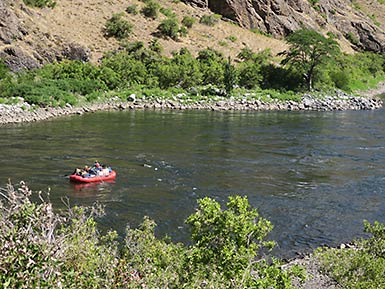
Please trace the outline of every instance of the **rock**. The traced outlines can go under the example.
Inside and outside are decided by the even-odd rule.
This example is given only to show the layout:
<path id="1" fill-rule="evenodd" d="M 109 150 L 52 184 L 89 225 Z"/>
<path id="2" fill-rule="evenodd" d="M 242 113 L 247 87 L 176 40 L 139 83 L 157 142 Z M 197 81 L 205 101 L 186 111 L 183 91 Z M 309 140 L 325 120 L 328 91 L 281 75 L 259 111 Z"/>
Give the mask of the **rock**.
<path id="1" fill-rule="evenodd" d="M 127 97 L 127 101 L 131 102 L 135 102 L 136 100 L 136 94 L 131 94 Z"/>
<path id="2" fill-rule="evenodd" d="M 29 9 L 21 0 L 14 0 L 10 1 L 0 0 L 0 57 L 5 59 L 5 63 L 11 70 L 15 72 L 26 69 L 31 69 L 39 67 L 44 64 L 65 59 L 85 61 L 90 61 L 90 50 L 82 45 L 69 41 L 61 37 L 42 32 L 38 27 L 34 26 L 33 17 L 39 17 L 38 12 L 33 9 Z"/>
<path id="3" fill-rule="evenodd" d="M 272 35 L 277 38 L 281 38 L 300 28 L 308 28 L 323 32 L 331 31 L 340 39 L 345 38 L 347 43 L 351 41 L 351 35 L 356 36 L 358 43 L 358 48 L 363 50 L 385 53 L 385 32 L 375 25 L 374 21 L 352 6 L 352 2 L 348 0 L 319 0 L 313 8 L 309 0 L 251 0 L 247 1 L 241 0 L 183 0 L 186 2 L 198 7 L 209 8 L 214 12 L 223 16 L 237 23 L 241 26 L 250 29 L 255 28 L 261 31 Z M 355 44 L 350 43 L 353 48 Z"/>
<path id="4" fill-rule="evenodd" d="M 40 67 L 40 63 L 33 57 L 29 55 L 26 54 L 22 49 L 15 47 L 10 46 L 6 48 L 2 51 L 0 51 L 0 58 L 3 59 L 5 64 L 9 67 L 11 71 L 17 72 L 19 71 L 32 69 Z"/>
<path id="5" fill-rule="evenodd" d="M 68 44 L 64 44 L 63 47 L 62 55 L 65 59 L 74 60 L 79 60 L 83 62 L 87 62 L 90 61 L 91 57 L 91 53 L 89 49 L 88 48 L 78 44 L 74 43 L 70 43 Z"/>

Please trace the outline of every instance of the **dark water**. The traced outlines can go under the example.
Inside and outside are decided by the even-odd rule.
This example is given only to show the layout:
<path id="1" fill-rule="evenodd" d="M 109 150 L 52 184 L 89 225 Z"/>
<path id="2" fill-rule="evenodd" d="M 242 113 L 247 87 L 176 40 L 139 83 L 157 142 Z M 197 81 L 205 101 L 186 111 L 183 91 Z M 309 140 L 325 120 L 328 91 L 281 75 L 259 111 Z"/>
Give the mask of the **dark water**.
<path id="1" fill-rule="evenodd" d="M 78 204 L 88 205 L 98 201 L 105 205 L 107 214 L 101 221 L 105 228 L 113 228 L 123 233 L 127 224 L 135 227 L 146 214 L 157 221 L 159 234 L 167 234 L 177 241 L 185 241 L 187 234 L 183 220 L 193 212 L 199 197 L 210 196 L 223 203 L 230 194 L 247 195 L 252 205 L 258 208 L 261 214 L 272 221 L 275 227 L 270 237 L 278 241 L 279 247 L 274 251 L 278 256 L 291 257 L 298 251 L 306 251 L 323 244 L 335 245 L 362 235 L 362 220 L 385 222 L 385 110 L 371 111 L 325 112 L 252 112 L 228 113 L 193 111 L 187 112 L 156 112 L 150 111 L 104 112 L 80 116 L 73 116 L 38 123 L 0 126 L 0 185 L 5 186 L 9 177 L 14 184 L 24 179 L 34 191 L 51 189 L 50 198 L 58 207 L 64 207 L 61 197 L 68 197 L 71 205 Z M 118 173 L 117 182 L 86 186 L 77 186 L 70 183 L 64 175 L 71 173 L 76 166 L 92 163 L 95 159 L 113 166 Z"/>

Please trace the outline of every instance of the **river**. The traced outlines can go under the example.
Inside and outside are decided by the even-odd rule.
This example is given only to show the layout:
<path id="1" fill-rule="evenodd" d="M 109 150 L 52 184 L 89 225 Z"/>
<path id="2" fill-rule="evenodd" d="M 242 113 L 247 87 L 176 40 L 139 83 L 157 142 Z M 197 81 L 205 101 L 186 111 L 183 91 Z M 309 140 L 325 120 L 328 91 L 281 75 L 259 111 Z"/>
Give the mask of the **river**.
<path id="1" fill-rule="evenodd" d="M 298 252 L 307 252 L 320 245 L 335 245 L 363 236 L 363 219 L 385 221 L 385 109 L 373 111 L 308 112 L 220 112 L 198 111 L 114 111 L 64 117 L 41 122 L 0 126 L 0 144 L 1 152 L 0 183 L 3 188 L 10 178 L 14 185 L 23 180 L 34 190 L 50 191 L 50 199 L 58 209 L 64 207 L 63 198 L 68 200 L 71 205 L 90 205 L 97 201 L 106 206 L 106 215 L 99 221 L 103 228 L 112 228 L 123 234 L 127 225 L 136 227 L 146 214 L 158 222 L 157 235 L 168 234 L 174 241 L 187 241 L 188 231 L 183 221 L 195 210 L 197 199 L 206 196 L 214 198 L 224 204 L 228 196 L 236 194 L 248 196 L 250 203 L 259 210 L 262 216 L 272 221 L 274 228 L 269 236 L 279 243 L 273 254 L 282 257 L 293 257 Z M 89 186 L 73 185 L 66 177 L 75 167 L 93 163 L 95 159 L 112 166 L 119 173 L 116 182 Z"/>

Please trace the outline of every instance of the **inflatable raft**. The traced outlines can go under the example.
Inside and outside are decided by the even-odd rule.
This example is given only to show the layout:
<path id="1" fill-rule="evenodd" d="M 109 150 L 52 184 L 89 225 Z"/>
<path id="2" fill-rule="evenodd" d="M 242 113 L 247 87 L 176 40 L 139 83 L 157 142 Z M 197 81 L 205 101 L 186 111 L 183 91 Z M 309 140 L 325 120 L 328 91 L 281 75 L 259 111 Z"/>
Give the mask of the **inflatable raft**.
<path id="1" fill-rule="evenodd" d="M 98 182 L 111 181 L 115 180 L 116 176 L 116 173 L 113 169 L 108 175 L 102 176 L 95 175 L 95 176 L 84 177 L 80 175 L 74 174 L 70 175 L 69 177 L 70 181 L 74 182 L 83 183 L 89 183 Z"/>

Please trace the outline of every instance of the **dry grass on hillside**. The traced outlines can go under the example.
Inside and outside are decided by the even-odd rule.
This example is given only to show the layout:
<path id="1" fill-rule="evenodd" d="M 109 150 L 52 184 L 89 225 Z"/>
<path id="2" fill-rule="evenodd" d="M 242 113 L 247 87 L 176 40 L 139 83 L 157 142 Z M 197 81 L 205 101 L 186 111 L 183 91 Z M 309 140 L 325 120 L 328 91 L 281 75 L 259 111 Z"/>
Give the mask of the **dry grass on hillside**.
<path id="1" fill-rule="evenodd" d="M 32 21 L 41 31 L 50 35 L 57 35 L 72 42 L 82 44 L 91 49 L 94 62 L 102 56 L 104 52 L 118 48 L 118 42 L 112 38 L 106 39 L 103 34 L 103 29 L 106 22 L 114 13 L 124 12 L 129 5 L 138 5 L 138 10 L 146 4 L 137 0 L 59 0 L 55 9 L 44 9 L 38 12 L 39 16 Z M 213 27 L 198 23 L 201 15 L 210 14 L 209 10 L 197 9 L 183 3 L 174 3 L 170 0 L 159 0 L 160 5 L 165 8 L 169 8 L 177 14 L 177 18 L 181 21 L 184 16 L 192 16 L 196 18 L 196 22 L 189 31 L 187 37 L 182 37 L 178 42 L 168 39 L 160 39 L 166 55 L 183 47 L 187 47 L 194 53 L 207 47 L 211 47 L 221 51 L 226 55 L 235 56 L 245 45 L 255 51 L 260 51 L 269 47 L 274 54 L 284 50 L 286 46 L 284 42 L 248 31 L 228 22 L 221 21 Z M 156 37 L 152 35 L 156 30 L 159 23 L 167 17 L 160 13 L 158 19 L 152 20 L 140 14 L 134 15 L 125 13 L 125 18 L 134 25 L 133 33 L 129 36 L 128 41 L 138 40 L 148 43 Z"/>

